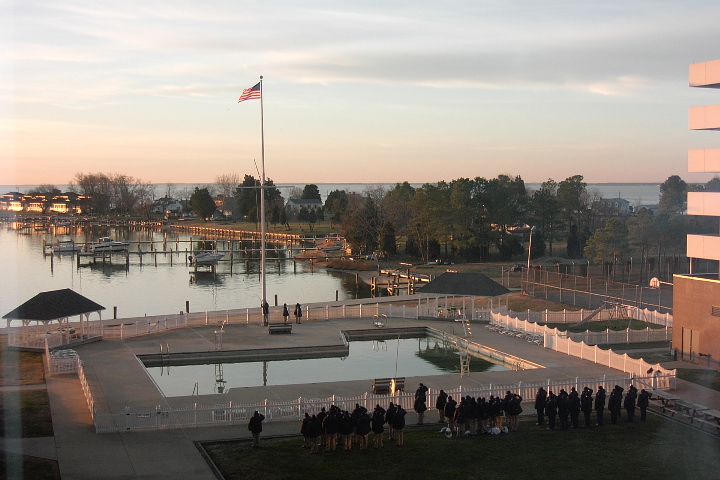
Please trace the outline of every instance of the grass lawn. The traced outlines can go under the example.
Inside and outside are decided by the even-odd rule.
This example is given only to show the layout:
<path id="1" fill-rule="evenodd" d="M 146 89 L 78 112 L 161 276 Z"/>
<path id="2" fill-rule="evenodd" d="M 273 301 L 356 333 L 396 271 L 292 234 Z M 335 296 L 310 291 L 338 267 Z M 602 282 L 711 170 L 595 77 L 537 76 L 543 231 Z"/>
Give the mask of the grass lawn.
<path id="1" fill-rule="evenodd" d="M 398 447 L 386 440 L 385 449 L 354 450 L 310 455 L 308 450 L 301 448 L 301 437 L 263 439 L 259 449 L 252 449 L 250 441 L 232 441 L 203 444 L 204 448 L 225 479 L 299 479 L 340 478 L 347 480 L 372 478 L 376 475 L 386 478 L 442 478 L 477 479 L 580 478 L 584 479 L 633 477 L 638 478 L 716 478 L 720 463 L 720 439 L 667 419 L 650 414 L 646 422 L 624 423 L 565 431 L 551 431 L 535 426 L 532 417 L 521 418 L 520 432 L 499 435 L 465 436 L 448 439 L 439 433 L 440 426 L 412 427 L 407 429 L 404 447 Z"/>
<path id="2" fill-rule="evenodd" d="M 0 335 L 0 386 L 38 384 L 44 383 L 44 370 L 42 354 L 38 353 L 22 352 L 7 349 L 7 335 Z"/>
<path id="3" fill-rule="evenodd" d="M 14 438 L 48 437 L 54 435 L 47 391 L 43 390 L 29 390 L 25 391 L 0 392 L 0 430 L 6 438 Z"/>
<path id="4" fill-rule="evenodd" d="M 61 478 L 57 461 L 26 456 L 0 451 L 0 475 L 5 475 L 0 478 L 17 479 L 50 480 L 58 480 Z"/>
<path id="5" fill-rule="evenodd" d="M 720 392 L 720 372 L 713 370 L 679 368 L 677 371 L 677 377 L 684 380 L 709 388 Z"/>

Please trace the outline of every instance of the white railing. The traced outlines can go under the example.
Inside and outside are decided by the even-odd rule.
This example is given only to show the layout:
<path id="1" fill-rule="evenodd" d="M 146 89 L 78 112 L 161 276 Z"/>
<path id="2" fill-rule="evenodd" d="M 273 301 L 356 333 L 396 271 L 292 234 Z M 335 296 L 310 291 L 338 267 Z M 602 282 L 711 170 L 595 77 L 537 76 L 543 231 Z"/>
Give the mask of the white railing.
<path id="1" fill-rule="evenodd" d="M 534 323 L 549 324 L 574 324 L 579 323 L 587 317 L 592 314 L 593 310 L 588 310 L 583 309 L 572 311 L 565 310 L 559 311 L 551 311 L 547 310 L 543 311 L 508 311 L 507 315 Z M 625 311 L 623 312 L 627 317 L 643 321 L 647 323 L 669 327 L 672 327 L 673 321 L 673 316 L 668 313 L 660 313 L 654 310 L 642 309 L 630 306 L 622 307 Z M 616 319 L 616 312 L 611 308 L 602 310 L 590 321 L 599 321 Z"/>
<path id="2" fill-rule="evenodd" d="M 634 359 L 625 354 L 620 355 L 610 350 L 603 350 L 596 345 L 591 346 L 581 341 L 575 341 L 569 334 L 548 327 L 505 315 L 494 314 L 491 324 L 501 326 L 505 328 L 543 335 L 543 341 L 544 347 L 563 353 L 584 359 L 640 377 L 646 376 L 650 372 L 654 382 L 661 382 L 651 388 L 675 388 L 675 370 L 665 370 L 660 364 L 651 364 L 641 359 Z M 638 335 L 647 334 L 643 330 Z M 623 335 L 627 332 L 618 332 Z M 667 328 L 661 331 L 666 332 Z"/>
<path id="3" fill-rule="evenodd" d="M 55 324 L 50 328 L 44 325 L 38 325 L 18 327 L 10 327 L 8 330 L 8 347 L 36 349 L 39 350 L 45 348 L 46 342 L 48 347 L 52 349 L 84 342 L 89 339 L 100 338 L 102 327 L 100 321 L 88 321 L 83 323 L 75 322 L 61 326 Z"/>
<path id="4" fill-rule="evenodd" d="M 97 433 L 120 432 L 134 430 L 155 430 L 160 429 L 245 424 L 256 409 L 265 416 L 267 422 L 296 421 L 304 417 L 304 413 L 318 413 L 322 407 L 328 408 L 332 404 L 343 410 L 352 411 L 357 403 L 371 411 L 376 404 L 385 406 L 390 402 L 401 405 L 411 413 L 414 402 L 414 392 L 398 392 L 394 395 L 376 395 L 367 392 L 361 395 L 346 397 L 334 396 L 323 398 L 307 398 L 301 397 L 295 400 L 283 402 L 266 401 L 242 404 L 232 402 L 206 406 L 193 405 L 185 407 L 171 408 L 160 406 L 152 408 L 134 408 L 126 407 L 122 413 L 105 413 L 95 412 L 94 420 Z M 633 383 L 643 387 L 654 379 L 626 375 L 587 378 L 578 378 L 563 380 L 550 380 L 528 383 L 523 382 L 499 385 L 490 384 L 474 388 L 460 387 L 444 391 L 455 398 L 467 396 L 477 397 L 504 396 L 507 391 L 517 393 L 528 402 L 532 401 L 540 386 L 549 391 L 569 390 L 573 387 L 580 392 L 586 385 L 594 389 L 599 385 L 611 390 L 616 384 L 627 385 Z M 428 392 L 428 405 L 434 405 L 439 391 L 432 389 Z M 526 414 L 532 409 L 526 408 Z"/>

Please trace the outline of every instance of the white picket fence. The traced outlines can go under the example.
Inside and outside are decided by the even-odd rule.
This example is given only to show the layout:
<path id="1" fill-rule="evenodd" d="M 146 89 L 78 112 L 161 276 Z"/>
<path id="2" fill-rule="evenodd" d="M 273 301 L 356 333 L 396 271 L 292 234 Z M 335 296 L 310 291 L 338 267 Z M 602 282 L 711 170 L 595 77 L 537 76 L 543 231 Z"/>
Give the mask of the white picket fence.
<path id="1" fill-rule="evenodd" d="M 541 311 L 508 311 L 507 315 L 534 323 L 547 324 L 574 324 L 579 323 L 587 317 L 592 314 L 593 310 L 582 310 L 570 311 L 566 310 L 558 311 L 551 311 L 547 310 Z M 668 313 L 660 313 L 654 310 L 642 309 L 632 306 L 623 306 L 623 314 L 630 318 L 640 320 L 651 324 L 672 327 L 673 321 L 673 316 Z M 600 310 L 597 315 L 593 317 L 592 321 L 611 320 L 616 319 L 617 312 L 611 308 Z"/>
<path id="2" fill-rule="evenodd" d="M 266 422 L 297 421 L 303 418 L 306 412 L 310 414 L 319 412 L 321 408 L 335 405 L 344 410 L 352 411 L 357 403 L 371 411 L 377 403 L 385 407 L 390 402 L 401 405 L 411 413 L 414 401 L 414 392 L 399 392 L 394 395 L 376 395 L 367 392 L 361 395 L 348 397 L 333 396 L 324 398 L 307 398 L 301 397 L 293 401 L 277 402 L 266 400 L 261 402 L 240 404 L 232 402 L 206 406 L 193 405 L 183 408 L 168 408 L 160 405 L 153 408 L 137 409 L 126 408 L 122 413 L 108 413 L 94 412 L 94 420 L 97 433 L 122 432 L 126 431 L 228 425 L 245 425 L 256 409 L 263 414 Z M 654 381 L 654 377 L 634 377 L 630 375 L 618 375 L 557 381 L 551 380 L 529 383 L 522 382 L 511 384 L 482 386 L 475 388 L 458 387 L 444 392 L 455 398 L 470 396 L 476 397 L 505 396 L 507 391 L 517 393 L 527 401 L 532 401 L 539 387 L 556 392 L 562 389 L 568 391 L 573 387 L 580 392 L 587 385 L 595 390 L 601 384 L 606 390 L 610 390 L 617 384 L 624 386 L 634 384 L 641 388 L 645 388 Z M 429 389 L 427 404 L 431 406 L 435 403 L 439 390 Z M 528 413 L 533 409 L 527 406 L 524 413 Z"/>
<path id="3" fill-rule="evenodd" d="M 554 328 L 549 328 L 545 326 L 511 317 L 509 315 L 493 314 L 492 325 L 523 332 L 543 335 L 544 347 L 563 353 L 594 362 L 601 365 L 620 370 L 638 377 L 643 377 L 648 375 L 656 380 L 651 381 L 652 388 L 675 388 L 676 370 L 666 370 L 658 364 L 651 364 L 641 359 L 634 359 L 625 354 L 620 355 L 610 350 L 603 350 L 596 345 L 591 346 L 582 341 L 577 341 L 565 332 L 561 332 Z M 640 330 L 639 335 L 648 334 Z M 627 332 L 616 332 L 628 336 Z M 660 331 L 666 332 L 667 328 Z"/>

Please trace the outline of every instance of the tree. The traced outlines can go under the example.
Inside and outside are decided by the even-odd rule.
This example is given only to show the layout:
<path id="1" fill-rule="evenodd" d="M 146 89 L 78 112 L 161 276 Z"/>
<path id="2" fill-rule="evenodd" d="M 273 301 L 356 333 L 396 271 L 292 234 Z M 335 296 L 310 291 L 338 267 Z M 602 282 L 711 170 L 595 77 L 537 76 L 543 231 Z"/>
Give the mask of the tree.
<path id="1" fill-rule="evenodd" d="M 328 194 L 324 205 L 326 210 L 330 212 L 331 229 L 334 223 L 342 223 L 346 211 L 348 206 L 348 196 L 346 190 L 334 190 Z"/>
<path id="2" fill-rule="evenodd" d="M 345 229 L 345 235 L 348 241 L 353 247 L 361 252 L 373 251 L 377 249 L 378 244 L 380 220 L 375 202 L 368 195 L 359 207 L 353 210 L 346 222 Z"/>
<path id="3" fill-rule="evenodd" d="M 573 223 L 581 228 L 588 209 L 586 185 L 581 175 L 575 175 L 560 182 L 557 187 L 557 201 L 568 230 Z"/>
<path id="4" fill-rule="evenodd" d="M 530 200 L 530 221 L 542 234 L 544 239 L 547 239 L 549 247 L 549 255 L 553 256 L 553 243 L 556 227 L 560 222 L 560 208 L 557 196 L 557 184 L 553 179 L 549 179 L 541 184 L 541 187 L 532 196 Z M 533 247 L 535 251 L 535 244 L 540 242 L 534 242 Z M 544 249 L 544 240 L 543 242 L 543 251 Z"/>
<path id="5" fill-rule="evenodd" d="M 684 208 L 687 198 L 688 184 L 676 175 L 671 175 L 660 187 L 660 193 L 659 208 L 661 212 L 670 213 L 680 213 Z"/>
<path id="6" fill-rule="evenodd" d="M 577 225 L 571 224 L 568 231 L 567 239 L 566 243 L 567 245 L 566 249 L 566 253 L 569 258 L 581 258 L 583 255 L 583 247 L 578 231 Z"/>
<path id="7" fill-rule="evenodd" d="M 395 231 L 394 225 L 390 222 L 386 221 L 382 225 L 380 229 L 379 248 L 380 252 L 384 255 L 395 255 L 397 252 L 397 247 Z"/>
<path id="8" fill-rule="evenodd" d="M 310 231 L 314 231 L 314 225 L 317 221 L 317 214 L 315 209 L 313 208 L 314 209 L 310 209 L 308 213 L 307 220 L 309 227 Z"/>
<path id="9" fill-rule="evenodd" d="M 194 212 L 201 218 L 206 220 L 212 216 L 216 209 L 215 203 L 207 188 L 203 188 L 195 187 L 194 191 L 190 198 L 191 207 L 193 212 Z"/>
<path id="10" fill-rule="evenodd" d="M 616 218 L 610 218 L 606 223 L 605 227 L 597 230 L 588 240 L 585 250 L 585 256 L 592 259 L 597 262 L 608 266 L 606 272 L 609 277 L 611 273 L 614 281 L 615 277 L 615 266 L 623 260 L 625 255 L 629 252 L 629 237 L 627 227 Z"/>
<path id="11" fill-rule="evenodd" d="M 382 206 L 383 218 L 394 225 L 397 234 L 402 235 L 407 235 L 412 216 L 411 200 L 415 193 L 415 189 L 406 181 L 401 184 L 397 182 L 396 186 L 386 193 L 382 200 Z"/>
<path id="12" fill-rule="evenodd" d="M 270 218 L 270 222 L 273 226 L 274 228 L 279 222 L 280 224 L 281 217 L 281 213 L 282 208 L 280 207 L 276 204 L 277 205 L 273 205 L 271 212 Z"/>
<path id="13" fill-rule="evenodd" d="M 651 246 L 656 235 L 655 228 L 655 218 L 648 209 L 642 208 L 632 217 L 628 219 L 627 223 L 629 235 L 629 241 L 632 246 L 639 248 L 641 259 L 639 284 L 644 284 L 645 270 Z"/>
<path id="14" fill-rule="evenodd" d="M 249 211 L 254 208 L 257 212 L 259 205 L 259 195 L 258 191 L 261 182 L 251 175 L 245 174 L 243 181 L 235 190 L 234 196 L 238 214 L 243 217 L 247 218 Z"/>
<path id="15" fill-rule="evenodd" d="M 285 208 L 281 208 L 280 213 L 280 222 L 281 226 L 286 226 L 284 227 L 289 228 L 288 222 L 287 213 Z"/>
<path id="16" fill-rule="evenodd" d="M 223 200 L 221 208 L 223 213 L 228 212 L 233 215 L 235 208 L 235 199 L 234 194 L 240 182 L 239 175 L 235 173 L 228 174 L 224 174 L 218 175 L 215 179 L 216 186 Z"/>
<path id="17" fill-rule="evenodd" d="M 313 184 L 309 184 L 304 187 L 302 192 L 301 199 L 314 199 L 321 200 L 321 196 L 317 185 Z"/>
<path id="18" fill-rule="evenodd" d="M 715 175 L 712 179 L 705 183 L 704 190 L 708 192 L 720 192 L 720 177 L 716 176 Z"/>
<path id="19" fill-rule="evenodd" d="M 76 173 L 74 179 L 70 183 L 71 190 L 76 191 L 89 198 L 90 212 L 102 215 L 110 213 L 111 208 L 113 204 L 112 195 L 111 179 L 108 175 L 101 173 L 89 173 L 91 174 Z"/>
<path id="20" fill-rule="evenodd" d="M 297 218 L 298 222 L 301 224 L 304 222 L 308 222 L 309 220 L 309 212 L 306 206 L 304 204 L 300 209 L 298 213 Z"/>

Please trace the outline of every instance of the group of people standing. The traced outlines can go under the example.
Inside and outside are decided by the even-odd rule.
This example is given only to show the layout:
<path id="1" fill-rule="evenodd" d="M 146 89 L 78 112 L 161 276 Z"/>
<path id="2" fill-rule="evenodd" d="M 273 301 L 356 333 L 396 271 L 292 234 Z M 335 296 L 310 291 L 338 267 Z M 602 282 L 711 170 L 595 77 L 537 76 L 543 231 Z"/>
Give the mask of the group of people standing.
<path id="1" fill-rule="evenodd" d="M 543 426 L 547 417 L 549 429 L 554 430 L 558 420 L 561 431 L 579 427 L 580 416 L 582 412 L 585 426 L 590 426 L 593 409 L 596 414 L 596 425 L 600 426 L 604 425 L 605 410 L 610 411 L 610 424 L 617 424 L 622 414 L 622 408 L 626 410 L 626 422 L 633 422 L 636 408 L 640 409 L 640 420 L 644 422 L 651 394 L 643 389 L 639 392 L 632 384 L 623 398 L 624 389 L 618 385 L 614 387 L 608 396 L 604 387 L 600 384 L 593 398 L 593 390 L 589 387 L 585 386 L 581 394 L 573 387 L 568 394 L 563 388 L 556 396 L 552 391 L 546 392 L 541 386 L 538 390 L 535 400 L 535 409 L 537 413 L 537 425 Z"/>
<path id="2" fill-rule="evenodd" d="M 263 326 L 267 326 L 269 322 L 269 304 L 265 301 L 261 302 L 262 318 Z M 300 324 L 303 313 L 301 305 L 298 303 L 296 303 L 293 314 L 295 319 L 295 324 Z M 289 310 L 287 304 L 283 304 L 283 309 L 282 314 L 284 323 L 288 324 L 288 320 L 290 315 Z"/>
<path id="3" fill-rule="evenodd" d="M 332 404 L 327 411 L 324 406 L 319 413 L 311 415 L 307 412 L 302 420 L 300 432 L 304 438 L 304 447 L 309 448 L 311 454 L 316 454 L 323 445 L 325 452 L 334 452 L 339 442 L 345 451 L 351 451 L 353 443 L 359 444 L 359 450 L 367 450 L 370 443 L 369 438 L 372 432 L 374 448 L 383 448 L 385 427 L 388 426 L 390 440 L 394 440 L 396 445 L 403 446 L 404 440 L 405 416 L 407 412 L 398 404 L 390 403 L 387 410 L 377 404 L 371 413 L 366 408 L 356 403 L 355 407 L 351 413 Z"/>
<path id="4" fill-rule="evenodd" d="M 462 433 L 474 435 L 489 432 L 496 428 L 498 432 L 505 427 L 509 431 L 518 431 L 518 417 L 522 412 L 522 398 L 519 394 L 508 391 L 504 397 L 491 395 L 487 401 L 485 397 L 476 397 L 469 396 L 461 397 L 459 403 L 444 391 L 440 390 L 436 403 L 436 407 L 439 417 L 439 423 L 446 423 L 451 434 L 458 435 Z"/>

